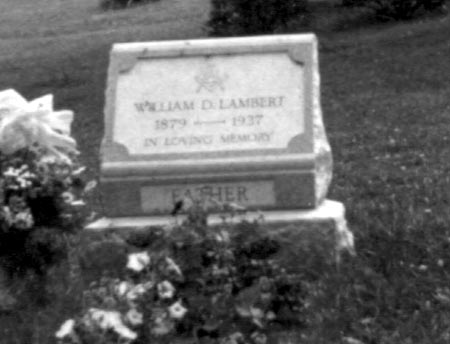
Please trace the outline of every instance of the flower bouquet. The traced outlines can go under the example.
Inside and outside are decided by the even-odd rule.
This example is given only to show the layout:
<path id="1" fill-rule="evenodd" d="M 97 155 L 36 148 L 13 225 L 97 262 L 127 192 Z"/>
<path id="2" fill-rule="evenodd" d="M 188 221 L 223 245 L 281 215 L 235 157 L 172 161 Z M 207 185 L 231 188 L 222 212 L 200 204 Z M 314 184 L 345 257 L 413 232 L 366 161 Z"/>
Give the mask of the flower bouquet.
<path id="1" fill-rule="evenodd" d="M 86 208 L 82 199 L 94 184 L 85 185 L 83 178 L 84 168 L 77 163 L 76 141 L 70 136 L 70 127 L 74 114 L 69 110 L 53 111 L 53 99 L 51 94 L 29 102 L 14 90 L 0 91 L 0 267 L 10 275 L 31 269 L 38 274 L 45 274 L 47 267 L 65 254 L 63 234 L 81 227 L 81 222 L 86 216 Z"/>
<path id="2" fill-rule="evenodd" d="M 290 331 L 298 335 L 297 328 L 302 325 L 306 299 L 304 279 L 293 251 L 287 249 L 286 242 L 279 240 L 257 224 L 245 222 L 232 226 L 224 222 L 223 226 L 211 228 L 207 227 L 203 211 L 195 211 L 195 206 L 184 223 L 166 228 L 152 229 L 137 247 L 147 243 L 146 247 L 129 254 L 125 273 L 119 277 L 103 276 L 90 284 L 88 289 L 84 291 L 82 310 L 80 314 L 64 322 L 56 333 L 56 337 L 60 343 L 92 344 L 121 343 L 192 343 L 249 344 L 286 343 L 293 339 L 286 334 Z M 137 243 L 137 237 L 132 242 Z"/>

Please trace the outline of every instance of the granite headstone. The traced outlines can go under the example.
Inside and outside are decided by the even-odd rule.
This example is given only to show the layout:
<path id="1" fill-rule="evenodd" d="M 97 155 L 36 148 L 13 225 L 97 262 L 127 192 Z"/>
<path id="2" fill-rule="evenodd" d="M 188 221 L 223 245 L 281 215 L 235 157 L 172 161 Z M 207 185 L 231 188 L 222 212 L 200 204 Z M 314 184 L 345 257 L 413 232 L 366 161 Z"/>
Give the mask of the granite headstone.
<path id="1" fill-rule="evenodd" d="M 317 43 L 316 37 L 311 34 L 219 39 L 114 44 L 111 54 L 105 108 L 105 134 L 102 146 L 101 179 L 106 215 L 112 217 L 167 215 L 177 201 L 184 198 L 199 198 L 220 203 L 235 203 L 252 210 L 285 210 L 314 209 L 324 201 L 332 173 L 331 151 L 326 137 L 321 115 Z"/>

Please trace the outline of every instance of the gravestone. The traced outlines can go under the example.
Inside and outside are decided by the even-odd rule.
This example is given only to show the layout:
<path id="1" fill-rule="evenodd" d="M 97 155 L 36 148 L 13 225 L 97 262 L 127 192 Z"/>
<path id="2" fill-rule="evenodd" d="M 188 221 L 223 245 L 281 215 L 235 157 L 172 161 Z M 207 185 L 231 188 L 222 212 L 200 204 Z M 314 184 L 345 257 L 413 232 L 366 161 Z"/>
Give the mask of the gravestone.
<path id="1" fill-rule="evenodd" d="M 281 36 L 185 41 L 117 44 L 113 47 L 108 77 L 105 117 L 105 135 L 102 147 L 101 180 L 107 216 L 113 217 L 169 214 L 178 200 L 185 198 L 200 198 L 221 203 L 237 203 L 250 210 L 303 209 L 316 208 L 324 200 L 331 177 L 331 153 L 325 134 L 320 113 L 317 44 L 314 35 L 287 35 Z"/>
<path id="2" fill-rule="evenodd" d="M 320 102 L 320 82 L 317 41 L 313 34 L 116 44 L 111 51 L 105 111 L 105 132 L 102 144 L 101 181 L 106 217 L 87 227 L 93 232 L 108 229 L 125 229 L 165 225 L 174 218 L 169 215 L 179 200 L 198 199 L 213 205 L 236 204 L 248 210 L 245 214 L 247 220 L 261 219 L 261 213 L 266 224 L 276 227 L 294 226 L 294 237 L 299 233 L 298 228 L 309 229 L 316 233 L 317 223 L 327 223 L 322 230 L 338 249 L 353 249 L 353 236 L 346 226 L 344 205 L 325 199 L 332 174 L 332 158 L 323 123 Z M 224 219 L 219 214 L 208 217 L 210 225 L 220 224 Z"/>

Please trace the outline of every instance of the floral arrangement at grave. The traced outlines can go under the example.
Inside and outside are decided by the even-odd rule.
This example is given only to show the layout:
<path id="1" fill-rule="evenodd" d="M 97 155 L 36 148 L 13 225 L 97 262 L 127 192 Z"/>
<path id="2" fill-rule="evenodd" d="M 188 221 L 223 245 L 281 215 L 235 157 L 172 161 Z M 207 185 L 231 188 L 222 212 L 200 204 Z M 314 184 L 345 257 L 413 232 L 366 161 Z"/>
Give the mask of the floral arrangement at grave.
<path id="1" fill-rule="evenodd" d="M 70 135 L 70 128 L 73 117 L 72 110 L 53 111 L 53 95 L 48 95 L 29 102 L 13 89 L 0 92 L 0 267 L 11 275 L 17 272 L 24 272 L 30 269 L 39 274 L 45 274 L 47 267 L 65 255 L 65 243 L 63 235 L 80 227 L 82 220 L 86 218 L 86 208 L 82 198 L 94 186 L 93 182 L 85 184 L 83 180 L 84 167 L 80 166 L 77 160 L 76 142 Z"/>
<path id="2" fill-rule="evenodd" d="M 307 295 L 308 282 L 289 239 L 278 239 L 256 223 L 243 222 L 231 226 L 226 220 L 221 227 L 208 228 L 204 209 L 194 203 L 185 222 L 166 228 L 154 229 L 144 234 L 134 234 L 126 240 L 137 248 L 129 254 L 125 272 L 121 277 L 104 275 L 90 284 L 88 289 L 84 291 L 82 311 L 73 318 L 65 321 L 56 333 L 56 337 L 60 343 L 92 344 L 123 343 L 195 343 L 248 344 L 285 343 L 278 338 L 292 330 L 295 334 L 305 321 L 304 314 L 308 304 Z"/>

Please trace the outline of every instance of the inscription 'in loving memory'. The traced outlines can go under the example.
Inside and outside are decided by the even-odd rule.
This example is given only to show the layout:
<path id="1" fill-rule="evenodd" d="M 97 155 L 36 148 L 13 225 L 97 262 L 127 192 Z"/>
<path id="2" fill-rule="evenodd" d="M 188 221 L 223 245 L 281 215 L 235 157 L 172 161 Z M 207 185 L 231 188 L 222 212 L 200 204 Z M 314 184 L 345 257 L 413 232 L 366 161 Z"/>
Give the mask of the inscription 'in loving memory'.
<path id="1" fill-rule="evenodd" d="M 223 134 L 218 136 L 208 135 L 200 135 L 194 136 L 195 135 L 180 136 L 160 137 L 144 138 L 144 147 L 150 147 L 159 145 L 170 146 L 199 146 L 217 144 L 231 144 L 247 142 L 270 142 L 273 136 L 274 132 L 260 132 L 240 134 Z"/>

